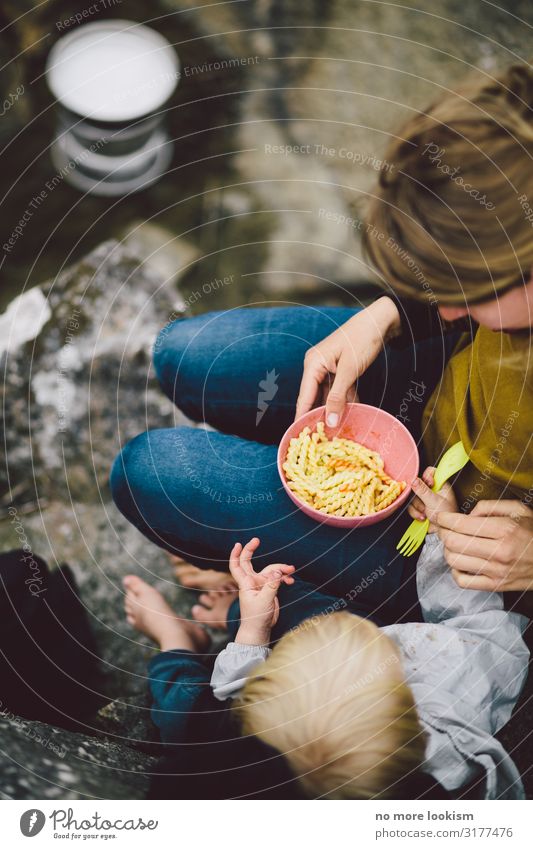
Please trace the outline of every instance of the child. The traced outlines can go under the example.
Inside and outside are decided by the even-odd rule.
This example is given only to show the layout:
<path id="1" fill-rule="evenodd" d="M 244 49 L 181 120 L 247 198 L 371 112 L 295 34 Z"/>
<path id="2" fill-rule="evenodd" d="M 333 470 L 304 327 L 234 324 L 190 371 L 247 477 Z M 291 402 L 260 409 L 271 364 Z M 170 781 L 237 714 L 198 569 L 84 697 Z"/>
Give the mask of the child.
<path id="1" fill-rule="evenodd" d="M 256 574 L 251 561 L 260 540 L 235 545 L 230 556 L 230 570 L 239 592 L 240 622 L 234 640 L 217 656 L 211 678 L 201 655 L 207 648 L 207 637 L 200 625 L 177 618 L 158 592 L 133 575 L 125 578 L 127 621 L 158 642 L 162 651 L 150 665 L 150 682 L 154 703 L 152 715 L 164 743 L 180 746 L 180 772 L 185 774 L 198 755 L 202 760 L 203 788 L 219 770 L 245 776 L 234 793 L 220 781 L 218 795 L 255 795 L 249 765 L 277 764 L 278 772 L 267 772 L 266 784 L 277 789 L 281 799 L 292 781 L 305 798 L 409 798 L 404 789 L 422 773 L 433 777 L 446 792 L 457 795 L 463 787 L 484 778 L 484 798 L 523 798 L 523 789 L 517 768 L 494 736 L 508 721 L 527 675 L 528 651 L 521 637 L 527 620 L 503 609 L 502 594 L 459 589 L 443 557 L 443 546 L 434 532 L 438 511 L 458 509 L 452 489 L 446 485 L 437 496 L 429 490 L 434 476 L 431 467 L 414 486 L 417 496 L 410 508 L 411 516 L 427 516 L 432 523 L 417 565 L 417 585 L 424 622 L 378 626 L 351 612 L 317 615 L 335 608 L 334 601 L 293 577 L 294 567 L 276 563 Z M 217 591 L 201 596 L 204 605 L 193 608 L 195 620 L 214 625 L 230 619 L 231 593 Z M 282 623 L 285 608 L 296 605 L 302 620 L 270 648 L 272 629 Z M 244 750 L 244 740 L 266 748 Z M 220 726 L 229 721 L 229 733 L 220 734 Z M 218 752 L 206 768 L 205 755 Z M 222 739 L 231 745 L 215 750 Z"/>

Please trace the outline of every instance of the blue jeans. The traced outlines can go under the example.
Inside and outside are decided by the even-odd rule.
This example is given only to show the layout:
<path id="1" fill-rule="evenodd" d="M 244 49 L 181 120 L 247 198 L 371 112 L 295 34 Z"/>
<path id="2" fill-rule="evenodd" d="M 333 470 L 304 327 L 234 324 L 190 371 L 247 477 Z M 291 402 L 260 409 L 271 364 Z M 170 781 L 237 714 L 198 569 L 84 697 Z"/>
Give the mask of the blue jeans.
<path id="1" fill-rule="evenodd" d="M 298 578 L 311 582 L 320 592 L 365 606 L 383 621 L 419 617 L 414 576 L 416 557 L 402 558 L 395 549 L 410 519 L 404 509 L 374 526 L 344 530 L 315 522 L 298 510 L 283 490 L 276 467 L 277 442 L 293 419 L 305 352 L 353 316 L 356 310 L 346 308 L 290 307 L 228 310 L 175 321 L 163 328 L 154 346 L 154 368 L 164 392 L 190 419 L 209 423 L 217 432 L 200 428 L 180 427 L 144 432 L 128 443 L 113 464 L 110 481 L 113 498 L 121 512 L 155 544 L 180 555 L 197 566 L 225 570 L 232 545 L 258 535 L 262 543 L 253 562 L 258 570 L 275 561 L 295 564 Z M 440 376 L 455 342 L 453 337 L 430 339 L 404 350 L 385 350 L 357 383 L 360 401 L 382 407 L 402 419 L 420 444 L 422 409 Z M 285 611 L 286 623 L 291 626 L 290 610 Z"/>

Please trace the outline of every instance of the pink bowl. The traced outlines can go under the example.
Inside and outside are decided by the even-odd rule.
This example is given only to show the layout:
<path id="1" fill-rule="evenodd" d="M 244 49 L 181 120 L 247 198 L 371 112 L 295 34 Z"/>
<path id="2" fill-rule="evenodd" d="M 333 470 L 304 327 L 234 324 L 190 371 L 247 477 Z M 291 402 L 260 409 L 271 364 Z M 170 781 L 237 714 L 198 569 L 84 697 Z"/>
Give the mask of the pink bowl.
<path id="1" fill-rule="evenodd" d="M 314 430 L 317 423 L 325 418 L 325 406 L 312 410 L 301 417 L 290 426 L 283 436 L 278 449 L 277 461 L 279 474 L 284 488 L 290 499 L 308 516 L 316 521 L 338 527 L 349 528 L 377 523 L 389 517 L 408 499 L 411 491 L 410 483 L 419 471 L 419 456 L 415 441 L 405 426 L 395 417 L 383 410 L 372 406 L 358 403 L 347 404 L 338 427 L 332 428 L 326 425 L 324 430 L 330 439 L 335 436 L 351 439 L 381 454 L 387 474 L 397 480 L 406 481 L 407 486 L 394 502 L 384 509 L 376 513 L 358 517 L 343 517 L 331 516 L 313 508 L 303 501 L 289 488 L 282 466 L 285 461 L 289 445 L 290 439 L 298 436 L 302 429 L 307 426 Z"/>

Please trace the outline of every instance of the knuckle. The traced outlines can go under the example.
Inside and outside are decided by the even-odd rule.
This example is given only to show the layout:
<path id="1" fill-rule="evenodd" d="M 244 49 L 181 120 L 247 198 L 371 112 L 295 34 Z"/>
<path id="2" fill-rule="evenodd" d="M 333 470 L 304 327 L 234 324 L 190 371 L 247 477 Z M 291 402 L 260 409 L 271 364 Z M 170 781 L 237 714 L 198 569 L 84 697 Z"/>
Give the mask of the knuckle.
<path id="1" fill-rule="evenodd" d="M 509 565 L 513 563 L 514 559 L 514 548 L 513 543 L 511 539 L 504 539 L 498 548 L 498 558 L 503 564 Z"/>
<path id="2" fill-rule="evenodd" d="M 328 395 L 328 407 L 332 404 L 340 404 L 344 403 L 345 399 L 345 395 L 337 390 L 331 390 Z"/>

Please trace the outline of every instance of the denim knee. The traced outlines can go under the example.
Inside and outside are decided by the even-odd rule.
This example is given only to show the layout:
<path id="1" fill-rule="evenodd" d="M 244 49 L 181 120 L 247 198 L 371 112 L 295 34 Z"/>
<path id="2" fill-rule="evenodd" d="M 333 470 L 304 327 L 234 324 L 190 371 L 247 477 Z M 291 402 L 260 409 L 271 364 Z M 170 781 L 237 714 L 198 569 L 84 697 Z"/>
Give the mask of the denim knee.
<path id="1" fill-rule="evenodd" d="M 109 477 L 110 490 L 114 502 L 120 511 L 128 518 L 135 510 L 136 499 L 135 494 L 137 487 L 137 475 L 141 468 L 141 457 L 146 456 L 148 437 L 148 433 L 144 432 L 138 435 L 128 442 L 114 460 Z"/>
<path id="2" fill-rule="evenodd" d="M 217 313 L 213 312 L 189 318 L 179 318 L 162 328 L 155 341 L 152 354 L 154 369 L 159 382 L 166 395 L 176 403 L 183 401 L 183 396 L 194 395 L 198 383 L 198 379 L 202 379 L 202 368 L 212 360 L 212 345 L 211 334 L 202 335 L 201 331 Z"/>
<path id="3" fill-rule="evenodd" d="M 153 346 L 152 357 L 154 369 L 158 380 L 162 386 L 167 385 L 169 376 L 174 382 L 176 369 L 190 340 L 190 333 L 187 328 L 187 319 L 179 318 L 161 328 Z"/>

